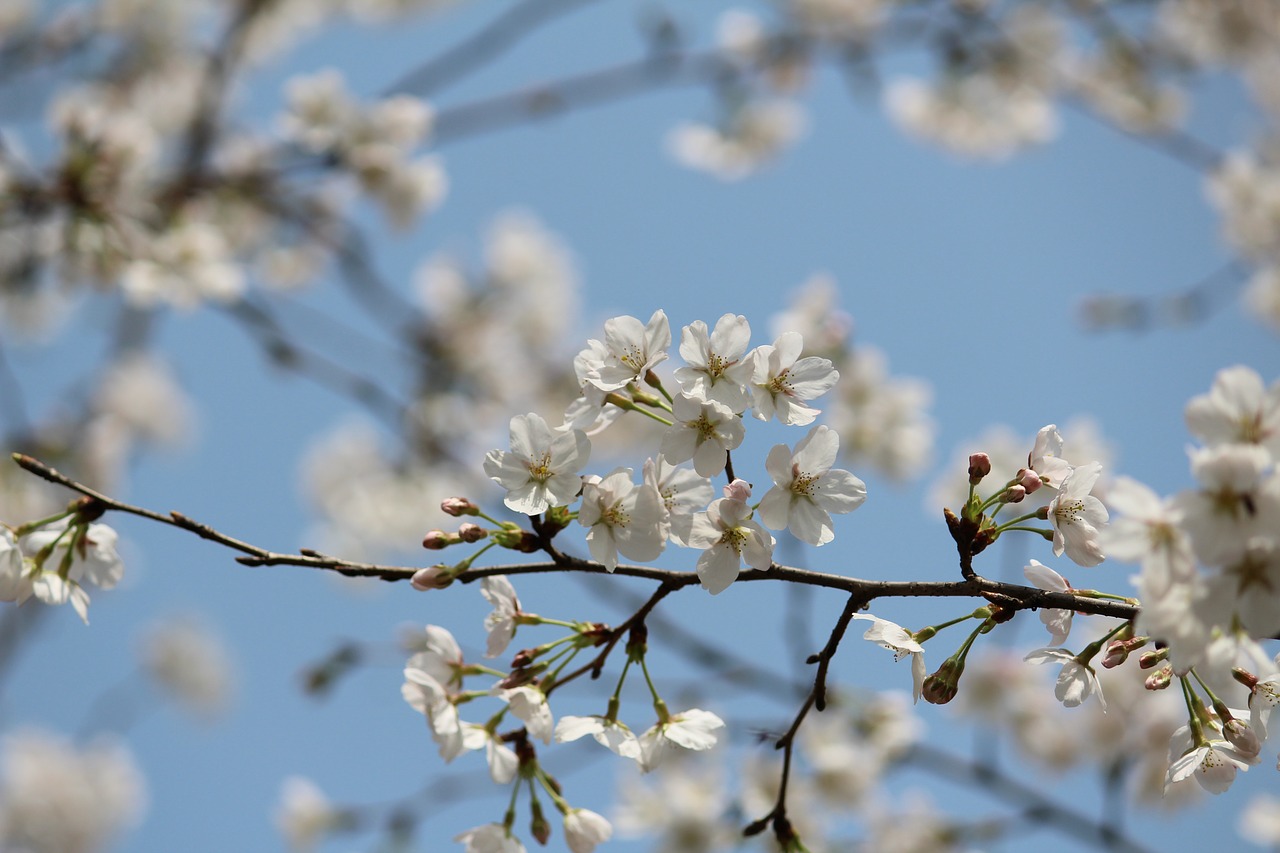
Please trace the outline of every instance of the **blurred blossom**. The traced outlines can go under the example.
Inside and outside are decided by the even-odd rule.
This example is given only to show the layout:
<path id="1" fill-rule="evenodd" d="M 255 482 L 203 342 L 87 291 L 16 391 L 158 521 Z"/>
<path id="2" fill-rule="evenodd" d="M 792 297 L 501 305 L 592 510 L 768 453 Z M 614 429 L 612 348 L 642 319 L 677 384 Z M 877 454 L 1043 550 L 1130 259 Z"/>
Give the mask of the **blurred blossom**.
<path id="1" fill-rule="evenodd" d="M 188 616 L 174 616 L 153 626 L 142 637 L 140 655 L 145 671 L 157 684 L 190 710 L 204 717 L 211 717 L 224 711 L 230 702 L 233 688 L 234 672 L 226 647 L 222 640 L 196 619 Z"/>
<path id="2" fill-rule="evenodd" d="M 14 731 L 5 738 L 0 766 L 0 844 L 4 849 L 32 853 L 90 853 L 104 849 L 125 829 L 136 823 L 146 808 L 145 783 L 129 751 L 122 743 L 100 740 L 80 748 L 56 734 L 33 729 Z"/>
<path id="3" fill-rule="evenodd" d="M 926 382 L 915 378 L 889 376 L 886 356 L 874 347 L 863 345 L 844 359 L 834 363 L 841 376 L 827 408 L 827 425 L 841 436 L 843 456 L 856 466 L 872 466 L 891 479 L 906 479 L 916 476 L 932 457 L 935 427 L 927 412 L 932 400 L 932 390 Z"/>
<path id="4" fill-rule="evenodd" d="M 290 776 L 282 783 L 279 801 L 275 813 L 275 823 L 291 850 L 302 853 L 315 849 L 324 836 L 339 824 L 340 814 L 323 793 L 311 780 L 300 776 Z"/>
<path id="5" fill-rule="evenodd" d="M 1058 122 L 1051 103 L 1043 92 L 1031 86 L 1000 80 L 987 73 L 973 73 L 931 84 L 915 79 L 898 79 L 890 83 L 885 93 L 886 107 L 891 118 L 910 134 L 942 146 L 962 155 L 997 160 L 1006 158 L 1027 146 L 1047 142 L 1057 134 Z"/>
<path id="6" fill-rule="evenodd" d="M 687 122 L 674 127 L 667 137 L 667 148 L 676 161 L 687 167 L 708 173 L 725 181 L 739 180 L 752 174 L 777 156 L 804 133 L 807 124 L 802 106 L 789 101 L 771 100 L 749 102 L 736 108 L 722 126 Z"/>

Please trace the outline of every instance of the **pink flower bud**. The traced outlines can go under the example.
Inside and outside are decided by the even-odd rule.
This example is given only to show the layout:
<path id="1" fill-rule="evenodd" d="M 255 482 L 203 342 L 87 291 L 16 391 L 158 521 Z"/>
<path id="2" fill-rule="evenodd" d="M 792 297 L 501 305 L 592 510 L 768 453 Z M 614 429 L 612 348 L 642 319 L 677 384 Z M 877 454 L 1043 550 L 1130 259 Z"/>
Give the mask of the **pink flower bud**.
<path id="1" fill-rule="evenodd" d="M 1031 494 L 1038 490 L 1043 484 L 1039 475 L 1033 469 L 1023 469 L 1020 473 L 1019 485 L 1023 487 L 1027 494 Z"/>
<path id="2" fill-rule="evenodd" d="M 1027 491 L 1022 485 L 1015 485 L 1006 490 L 1005 495 L 1005 501 L 1008 503 L 1018 503 L 1025 499 Z"/>
<path id="3" fill-rule="evenodd" d="M 450 497 L 441 502 L 441 510 L 452 517 L 471 516 L 479 515 L 479 507 L 468 499 L 463 497 Z"/>
<path id="4" fill-rule="evenodd" d="M 1107 645 L 1102 664 L 1102 666 L 1109 669 L 1123 664 L 1127 659 L 1129 655 L 1129 650 L 1125 642 L 1120 640 L 1112 640 Z"/>
<path id="5" fill-rule="evenodd" d="M 487 531 L 482 527 L 473 523 L 463 523 L 458 530 L 458 535 L 464 543 L 473 543 L 479 541 L 487 536 Z"/>
<path id="6" fill-rule="evenodd" d="M 433 589 L 442 589 L 452 584 L 453 578 L 444 565 L 436 565 L 421 569 L 415 572 L 411 579 L 411 586 L 420 591 L 425 591 Z"/>
<path id="7" fill-rule="evenodd" d="M 1172 665 L 1165 664 L 1145 679 L 1144 684 L 1145 688 L 1152 691 L 1166 689 L 1172 681 L 1173 675 Z"/>
<path id="8" fill-rule="evenodd" d="M 968 471 L 970 483 L 976 485 L 986 476 L 991 472 L 992 466 L 990 458 L 988 454 L 984 452 L 978 452 L 969 455 L 969 466 Z"/>
<path id="9" fill-rule="evenodd" d="M 433 530 L 428 532 L 422 542 L 424 548 L 430 550 L 441 550 L 452 544 L 452 537 L 446 532 L 439 530 Z"/>
<path id="10" fill-rule="evenodd" d="M 1261 743 L 1256 733 L 1248 724 L 1238 719 L 1233 718 L 1224 725 L 1223 734 L 1229 742 L 1246 755 L 1255 756 L 1260 752 Z"/>
<path id="11" fill-rule="evenodd" d="M 750 484 L 741 479 L 735 479 L 723 488 L 723 493 L 725 498 L 746 502 L 751 496 L 752 489 Z"/>

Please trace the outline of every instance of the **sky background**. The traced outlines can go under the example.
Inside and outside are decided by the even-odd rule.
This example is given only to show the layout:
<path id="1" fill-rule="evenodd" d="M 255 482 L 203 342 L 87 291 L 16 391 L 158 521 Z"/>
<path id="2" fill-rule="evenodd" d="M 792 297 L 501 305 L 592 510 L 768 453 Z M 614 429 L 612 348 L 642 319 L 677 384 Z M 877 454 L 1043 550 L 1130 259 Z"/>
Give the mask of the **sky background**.
<path id="1" fill-rule="evenodd" d="M 441 146 L 452 189 L 443 208 L 407 235 L 378 234 L 376 264 L 406 294 L 418 262 L 443 246 L 476 258 L 493 216 L 513 208 L 531 211 L 570 247 L 582 280 L 581 345 L 609 316 L 666 310 L 674 328 L 730 312 L 748 316 L 754 345 L 770 342 L 767 321 L 814 272 L 831 274 L 856 325 L 856 340 L 885 350 L 895 374 L 924 378 L 933 388 L 939 464 L 992 423 L 1007 424 L 1029 436 L 1042 425 L 1091 414 L 1116 450 L 1116 469 L 1168 494 L 1190 484 L 1182 409 L 1223 367 L 1245 362 L 1272 382 L 1280 372 L 1280 345 L 1234 301 L 1190 325 L 1140 332 L 1091 333 L 1078 322 L 1080 301 L 1092 293 L 1156 296 L 1184 289 L 1230 260 L 1197 171 L 1070 108 L 1061 108 L 1059 138 L 1002 164 L 971 163 L 909 139 L 886 119 L 874 92 L 855 97 L 829 69 L 815 74 L 804 95 L 811 122 L 806 137 L 758 176 L 732 184 L 681 168 L 663 150 L 664 134 L 679 121 L 713 117 L 714 100 L 702 89 L 678 87 Z M 473 757 L 445 770 L 422 721 L 398 696 L 404 656 L 393 645 L 400 627 L 442 623 L 473 653 L 481 651 L 485 605 L 474 585 L 425 595 L 403 586 L 353 585 L 300 568 L 241 568 L 226 550 L 134 518 L 110 518 L 125 538 L 126 580 L 116 592 L 95 594 L 89 629 L 68 609 L 50 613 L 4 685 L 0 722 L 74 732 L 119 722 L 98 699 L 115 685 L 134 684 L 139 633 L 171 613 L 196 614 L 227 641 L 239 673 L 234 705 L 222 719 L 205 726 L 166 706 L 140 716 L 126 730 L 150 790 L 148 814 L 119 850 L 282 850 L 271 816 L 284 777 L 307 775 L 336 801 L 363 804 L 393 801 L 450 772 L 472 781 L 482 763 Z M 163 316 L 156 339 L 198 405 L 199 429 L 185 450 L 139 462 L 124 498 L 158 510 L 176 509 L 245 540 L 282 551 L 304 546 L 311 518 L 300 484 L 300 450 L 355 413 L 349 402 L 268 365 L 240 328 L 217 310 Z M 282 81 L 330 65 L 344 69 L 353 92 L 368 96 L 492 17 L 505 4 L 478 1 L 405 26 L 329 29 L 257 71 L 236 90 L 236 116 L 263 127 L 280 108 Z M 838 520 L 836 543 L 803 557 L 809 567 L 867 578 L 936 580 L 956 577 L 952 546 L 939 517 L 923 512 L 923 493 L 933 474 L 903 486 L 859 470 L 871 497 L 857 513 Z M 439 97 L 441 107 L 640 55 L 636 22 L 652 5 L 606 2 L 561 19 Z M 771 584 L 708 596 L 694 588 L 667 600 L 663 614 L 780 672 L 804 673 L 778 636 L 788 596 Z M 110 302 L 85 300 L 67 336 L 51 347 L 15 346 L 6 350 L 35 413 L 49 405 L 105 339 Z M 1235 815 L 1253 792 L 1277 789 L 1267 747 L 1262 763 L 1228 793 L 1179 815 L 1134 813 L 1130 827 L 1155 849 L 1234 844 Z M 517 581 L 525 608 L 559 618 L 618 621 L 650 583 L 620 578 L 604 593 L 570 578 Z M 1220 148 L 1248 139 L 1255 130 L 1244 96 L 1229 79 L 1208 79 L 1197 90 L 1190 128 Z M 544 752 L 567 777 L 572 803 L 608 813 L 612 781 L 635 770 L 582 749 Z M 478 785 L 486 796 L 440 805 L 419 828 L 419 850 L 451 849 L 447 837 L 500 817 L 507 792 Z M 850 632 L 834 672 L 840 686 L 909 689 L 909 672 Z M 373 643 L 373 658 L 322 701 L 302 695 L 299 673 L 340 642 Z M 1124 592 L 1129 566 L 1072 570 L 1042 545 L 1024 545 L 1013 555 L 994 554 L 979 570 L 999 577 L 1032 555 L 1087 585 Z M 395 376 L 392 355 L 291 313 L 331 357 L 376 375 Z M 928 786 L 934 800 L 962 813 L 999 813 L 991 799 L 910 771 L 893 780 L 893 790 Z M 726 695 L 722 717 L 784 726 L 796 702 Z M 1086 773 L 1055 777 L 1024 769 L 1064 801 L 1092 812 L 1101 795 Z M 331 280 L 306 294 L 305 303 L 358 329 L 368 323 Z M 968 606 L 885 602 L 873 612 L 914 627 L 965 611 Z M 972 738 L 946 708 L 923 706 L 918 713 L 936 740 L 964 755 Z M 695 43 L 709 44 L 720 3 L 703 2 L 674 10 Z M 816 644 L 825 638 L 844 596 L 814 592 L 810 630 Z M 656 632 L 649 643 L 670 677 L 713 677 L 678 660 Z M 1045 643 L 1032 616 L 1014 641 L 1023 652 Z M 904 55 L 883 66 L 887 77 L 926 67 L 920 56 Z M 1046 830 L 1030 837 L 1045 851 L 1082 849 Z M 674 549 L 658 565 L 690 570 L 697 555 Z M 367 850 L 364 837 L 327 843 L 325 851 Z M 749 724 L 730 722 L 735 747 L 751 742 Z M 961 638 L 942 637 L 929 652 L 939 662 Z M 648 705 L 637 693 L 630 717 L 646 721 Z M 573 713 L 596 713 L 602 701 L 585 700 Z M 423 531 L 441 521 L 425 507 Z M 499 507 L 498 489 L 482 499 Z"/>

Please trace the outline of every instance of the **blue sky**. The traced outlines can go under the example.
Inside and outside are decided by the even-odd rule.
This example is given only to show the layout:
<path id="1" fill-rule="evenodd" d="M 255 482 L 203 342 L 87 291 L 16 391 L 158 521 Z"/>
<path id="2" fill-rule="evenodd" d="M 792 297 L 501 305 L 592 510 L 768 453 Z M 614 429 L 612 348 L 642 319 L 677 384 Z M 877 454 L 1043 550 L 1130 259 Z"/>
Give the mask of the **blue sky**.
<path id="1" fill-rule="evenodd" d="M 806 89 L 809 134 L 763 173 L 735 185 L 684 170 L 664 153 L 662 136 L 679 120 L 712 116 L 712 98 L 693 87 L 677 88 L 441 146 L 453 189 L 443 208 L 408 235 L 378 234 L 375 257 L 384 276 L 407 293 L 415 264 L 440 247 L 465 247 L 475 256 L 486 224 L 507 208 L 530 209 L 572 249 L 582 277 L 581 339 L 596 335 L 606 317 L 665 309 L 676 326 L 730 312 L 746 314 L 764 344 L 768 318 L 815 271 L 833 275 L 862 342 L 884 349 L 895 373 L 920 377 L 933 385 L 938 461 L 993 422 L 1031 434 L 1041 425 L 1090 413 L 1117 448 L 1117 468 L 1167 494 L 1189 484 L 1181 408 L 1228 364 L 1250 363 L 1270 382 L 1280 374 L 1280 345 L 1234 301 L 1192 325 L 1141 332 L 1090 333 L 1078 321 L 1079 302 L 1089 294 L 1161 295 L 1186 288 L 1230 259 L 1198 172 L 1067 107 L 1058 140 L 1000 165 L 974 164 L 908 139 L 887 121 L 875 96 L 853 97 L 832 71 L 821 70 Z M 398 697 L 403 656 L 391 646 L 399 627 L 437 621 L 478 652 L 485 606 L 474 586 L 421 595 L 403 586 L 358 589 L 303 569 L 238 567 L 229 553 L 174 530 L 113 518 L 127 541 L 128 579 L 117 592 L 96 595 L 89 629 L 68 612 L 51 613 L 7 680 L 0 721 L 77 731 L 102 690 L 131 676 L 137 633 L 159 615 L 197 612 L 227 640 L 240 669 L 236 704 L 225 720 L 201 727 L 167 707 L 145 716 L 127 732 L 151 791 L 146 821 L 120 843 L 121 850 L 281 850 L 270 816 L 283 777 L 303 773 L 339 802 L 386 803 L 450 772 L 472 773 L 479 762 L 443 768 L 422 722 Z M 158 338 L 199 407 L 200 433 L 186 451 L 141 461 L 130 477 L 127 499 L 160 510 L 176 509 L 249 541 L 281 550 L 303 546 L 309 515 L 299 484 L 299 450 L 352 413 L 350 403 L 265 364 L 240 329 L 216 311 L 162 317 Z M 401 27 L 327 31 L 259 71 L 237 91 L 237 114 L 264 126 L 279 107 L 282 80 L 329 65 L 344 68 L 356 93 L 376 93 L 414 63 L 488 20 L 503 4 L 479 2 Z M 871 578 L 949 579 L 956 574 L 945 529 L 921 510 L 923 481 L 900 486 L 862 471 L 872 495 L 866 506 L 838 523 L 836 544 L 805 556 L 809 566 Z M 634 24 L 644 6 L 600 3 L 553 25 L 439 98 L 442 107 L 543 78 L 609 64 L 640 52 Z M 798 668 L 777 639 L 783 594 L 762 584 L 712 598 L 690 589 L 663 605 L 665 614 L 782 672 Z M 1130 826 L 1154 847 L 1187 848 L 1218 843 L 1250 793 L 1276 788 L 1266 759 L 1228 794 L 1180 815 L 1134 814 Z M 1211 78 L 1198 87 L 1193 130 L 1219 146 L 1249 138 L 1245 100 L 1231 81 Z M 619 620 L 627 614 L 564 577 L 517 584 L 529 608 L 564 618 Z M 82 363 L 85 346 L 8 350 L 36 412 Z M 323 701 L 301 695 L 299 673 L 340 641 L 378 643 L 381 650 Z M 434 809 L 419 831 L 419 850 L 449 849 L 443 838 L 500 816 L 506 795 L 499 793 Z M 906 689 L 909 675 L 851 634 L 835 671 L 841 685 Z M 607 812 L 615 763 L 595 760 L 571 775 L 575 804 Z M 716 705 L 725 717 L 785 722 L 793 705 L 740 697 Z M 360 328 L 365 323 L 331 280 L 304 298 L 309 305 Z M 1088 811 L 1097 807 L 1099 791 L 1084 773 L 1047 781 L 1054 794 Z M 922 707 L 919 712 L 931 732 L 963 754 L 971 738 L 944 708 Z M 371 371 L 392 369 L 378 350 L 332 338 L 326 351 Z M 918 626 L 960 612 L 960 606 L 884 606 L 882 616 Z M 815 592 L 809 633 L 820 643 L 843 601 Z M 77 312 L 73 332 L 92 342 L 110 305 L 92 298 Z M 705 44 L 720 4 L 703 3 L 676 13 Z M 991 801 L 944 783 L 932 783 L 935 801 L 994 811 Z M 1101 588 L 1125 591 L 1127 566 L 1076 571 Z M 1027 554 L 1053 564 L 1048 548 L 1033 545 L 983 569 L 996 576 Z M 672 656 L 655 633 L 650 643 L 673 675 L 706 677 Z M 1081 849 L 1046 831 L 1033 836 L 1044 851 Z M 1015 643 L 1027 650 L 1040 643 L 1032 616 Z M 668 552 L 659 564 L 688 570 L 692 554 Z M 367 839 L 334 841 L 323 850 L 367 849 Z M 888 71 L 920 69 L 920 57 L 895 59 Z M 618 588 L 645 595 L 645 582 L 617 579 Z M 893 783 L 896 789 L 929 781 L 917 773 Z M 738 726 L 731 740 L 745 746 L 751 734 Z"/>

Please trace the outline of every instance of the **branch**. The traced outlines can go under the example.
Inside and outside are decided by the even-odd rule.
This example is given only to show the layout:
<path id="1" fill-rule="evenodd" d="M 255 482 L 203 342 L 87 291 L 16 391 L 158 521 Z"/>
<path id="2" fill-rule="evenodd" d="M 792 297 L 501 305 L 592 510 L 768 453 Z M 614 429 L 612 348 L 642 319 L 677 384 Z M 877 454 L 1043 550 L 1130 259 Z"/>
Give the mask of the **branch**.
<path id="1" fill-rule="evenodd" d="M 382 97 L 386 97 L 400 93 L 427 95 L 447 84 L 457 80 L 498 56 L 529 35 L 539 26 L 596 0 L 528 0 L 509 9 L 472 35 L 405 74 L 382 92 Z"/>
<path id="2" fill-rule="evenodd" d="M 738 575 L 738 582 L 777 581 L 837 589 L 862 598 L 865 605 L 876 599 L 898 597 L 966 597 L 998 600 L 1001 606 L 1016 610 L 1042 608 L 1068 609 L 1079 613 L 1131 620 L 1137 617 L 1140 608 L 1134 604 L 993 581 L 977 575 L 968 580 L 947 582 L 909 581 L 875 581 L 776 565 L 766 570 L 745 570 Z M 391 566 L 347 560 L 304 549 L 295 554 L 274 552 L 242 541 L 174 511 L 167 515 L 119 501 L 77 482 L 28 455 L 16 453 L 11 456 L 20 467 L 48 481 L 63 486 L 99 502 L 106 509 L 129 513 L 188 531 L 242 553 L 237 562 L 247 566 L 289 565 L 334 571 L 347 576 L 375 577 L 387 581 L 409 580 L 418 567 Z M 465 571 L 457 580 L 465 584 L 493 575 L 511 576 L 565 572 L 582 572 L 657 580 L 676 590 L 701 583 L 697 573 L 621 564 L 611 573 L 598 563 L 564 555 L 558 562 L 501 565 Z"/>

